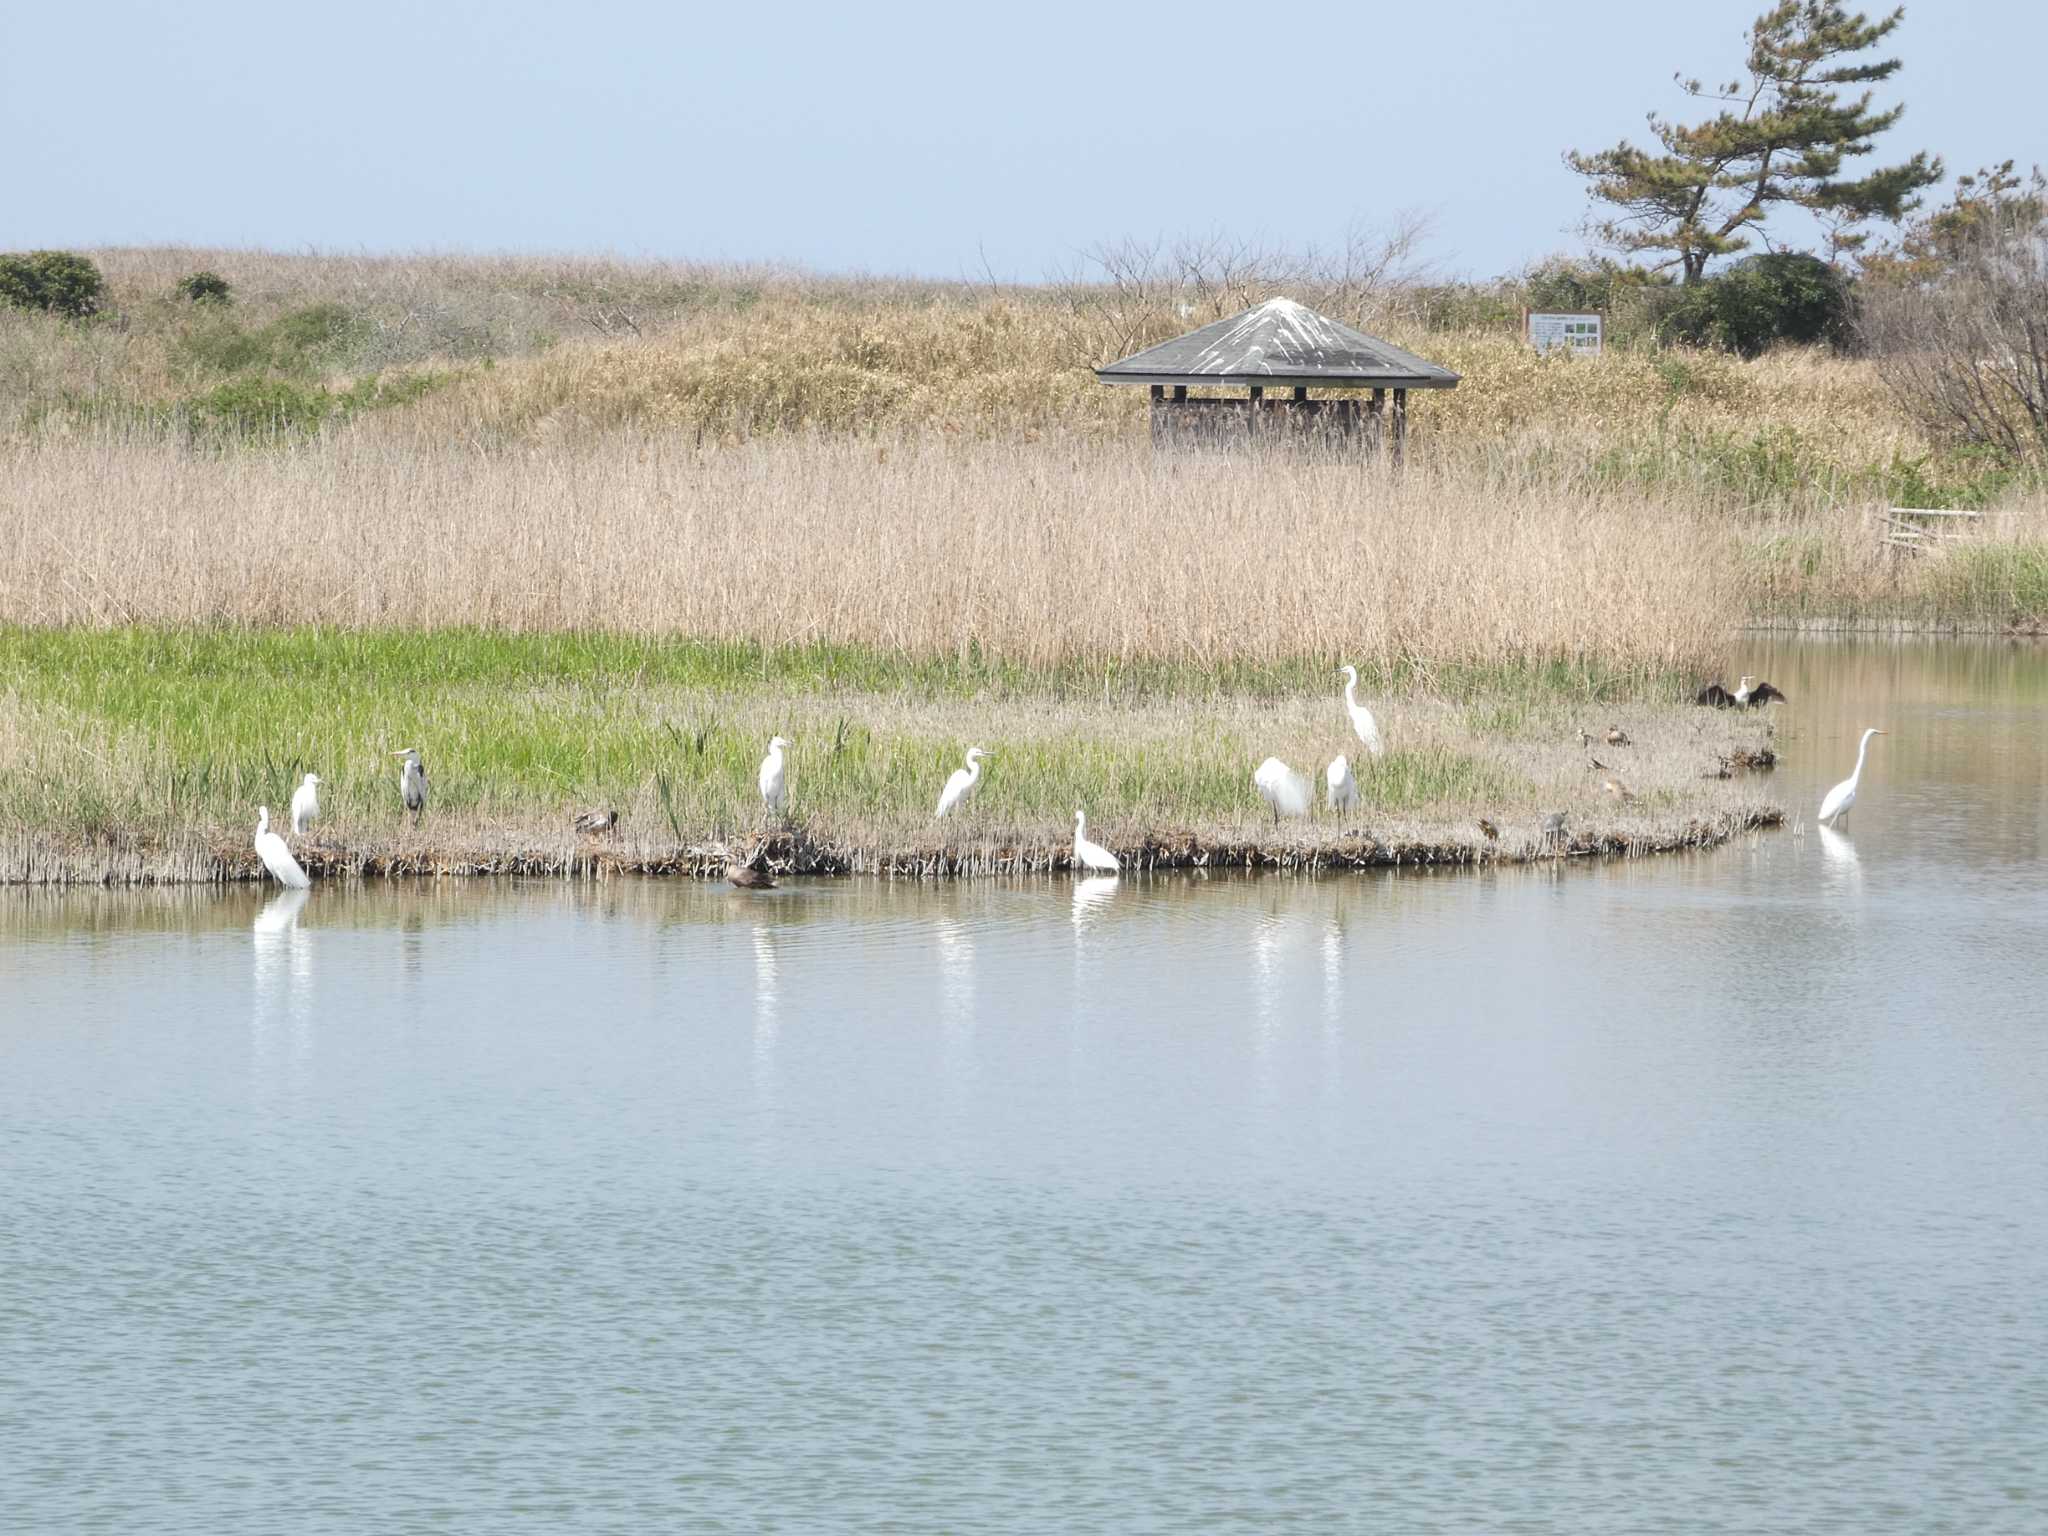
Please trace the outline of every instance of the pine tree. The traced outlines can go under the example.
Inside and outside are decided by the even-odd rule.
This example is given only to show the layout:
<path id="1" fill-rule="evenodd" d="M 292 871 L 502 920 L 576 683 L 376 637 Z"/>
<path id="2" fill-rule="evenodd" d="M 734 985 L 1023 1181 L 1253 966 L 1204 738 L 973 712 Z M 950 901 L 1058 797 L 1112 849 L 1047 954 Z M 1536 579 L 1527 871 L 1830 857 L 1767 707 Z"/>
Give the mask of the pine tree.
<path id="1" fill-rule="evenodd" d="M 1746 78 L 1713 88 L 1680 76 L 1679 87 L 1696 100 L 1721 103 L 1721 111 L 1691 126 L 1649 114 L 1649 126 L 1663 152 L 1644 150 L 1626 141 L 1600 152 L 1567 154 L 1567 163 L 1591 181 L 1590 194 L 1620 211 L 1591 225 L 1601 241 L 1626 252 L 1664 253 L 1654 267 L 1678 267 L 1686 284 L 1698 282 L 1714 258 L 1747 249 L 1774 209 L 1787 205 L 1806 210 L 1822 223 L 1831 262 L 1854 254 L 1869 238 L 1863 226 L 1873 219 L 1896 221 L 1919 204 L 1918 194 L 1944 174 L 1941 161 L 1924 153 L 1854 178 L 1842 175 L 1846 162 L 1872 153 L 1872 140 L 1898 122 L 1905 108 L 1874 109 L 1870 90 L 1844 101 L 1842 88 L 1886 81 L 1902 66 L 1898 58 L 1856 62 L 1900 25 L 1903 6 L 1878 20 L 1820 0 L 1784 0 L 1758 18 L 1750 29 Z"/>

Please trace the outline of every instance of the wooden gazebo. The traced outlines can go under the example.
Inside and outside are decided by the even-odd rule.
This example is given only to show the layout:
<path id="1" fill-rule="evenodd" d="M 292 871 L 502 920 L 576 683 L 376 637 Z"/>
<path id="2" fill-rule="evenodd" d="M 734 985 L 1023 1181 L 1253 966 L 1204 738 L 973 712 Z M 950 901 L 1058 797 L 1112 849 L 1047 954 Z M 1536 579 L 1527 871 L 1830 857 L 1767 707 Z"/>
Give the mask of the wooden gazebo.
<path id="1" fill-rule="evenodd" d="M 1397 464 L 1405 443 L 1408 392 L 1413 389 L 1450 389 L 1459 383 L 1459 375 L 1285 298 L 1278 298 L 1095 370 L 1104 383 L 1150 386 L 1152 434 L 1155 444 L 1210 443 L 1284 434 L 1288 438 L 1378 449 L 1388 435 Z M 1355 396 L 1310 399 L 1310 391 L 1370 391 L 1364 401 Z M 1241 389 L 1248 394 L 1190 396 L 1190 389 Z"/>

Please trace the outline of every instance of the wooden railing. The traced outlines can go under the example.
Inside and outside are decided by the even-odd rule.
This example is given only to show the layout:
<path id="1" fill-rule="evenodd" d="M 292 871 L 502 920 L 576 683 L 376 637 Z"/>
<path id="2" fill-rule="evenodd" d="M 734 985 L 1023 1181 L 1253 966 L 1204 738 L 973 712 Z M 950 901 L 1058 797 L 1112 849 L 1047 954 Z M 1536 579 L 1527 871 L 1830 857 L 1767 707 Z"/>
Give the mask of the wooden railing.
<path id="1" fill-rule="evenodd" d="M 1880 533 L 1885 546 L 1907 552 L 1919 553 L 1942 544 L 1954 542 L 1969 537 L 1980 514 L 1976 511 L 1914 508 L 1890 508 L 1880 517 Z"/>

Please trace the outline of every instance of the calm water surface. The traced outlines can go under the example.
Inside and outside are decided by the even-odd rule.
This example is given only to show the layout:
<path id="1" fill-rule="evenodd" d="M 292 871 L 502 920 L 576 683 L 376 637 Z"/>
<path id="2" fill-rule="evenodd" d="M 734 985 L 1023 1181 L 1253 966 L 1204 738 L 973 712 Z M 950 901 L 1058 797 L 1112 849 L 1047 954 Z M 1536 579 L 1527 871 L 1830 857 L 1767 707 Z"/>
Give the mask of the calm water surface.
<path id="1" fill-rule="evenodd" d="M 1886 724 L 1846 836 L 1786 831 L 1697 858 L 1478 874 L 915 886 L 819 882 L 752 897 L 676 884 L 315 890 L 299 910 L 266 892 L 0 897 L 0 1523 L 29 1532 L 771 1531 L 2043 1532 L 2048 1515 L 2048 652 L 2002 647 L 1777 645 L 1747 663 L 1784 687 L 1782 793 L 1804 815 L 1849 765 L 1861 725 Z"/>

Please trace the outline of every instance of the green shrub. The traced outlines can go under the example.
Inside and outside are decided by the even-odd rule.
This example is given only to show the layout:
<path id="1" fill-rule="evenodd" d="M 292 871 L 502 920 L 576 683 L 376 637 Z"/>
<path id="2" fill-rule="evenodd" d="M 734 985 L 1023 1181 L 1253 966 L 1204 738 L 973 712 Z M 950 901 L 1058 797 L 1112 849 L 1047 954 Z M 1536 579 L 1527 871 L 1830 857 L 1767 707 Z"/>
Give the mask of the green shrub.
<path id="1" fill-rule="evenodd" d="M 247 331 L 219 311 L 192 318 L 181 330 L 174 347 L 180 360 L 204 370 L 225 374 L 254 370 L 302 378 L 313 376 L 325 366 L 335 363 L 361 333 L 362 321 L 344 305 L 324 302 L 291 312 L 263 326 Z"/>
<path id="2" fill-rule="evenodd" d="M 187 416 L 195 433 L 224 438 L 275 436 L 310 433 L 318 429 L 335 409 L 336 401 L 325 387 L 303 385 L 276 378 L 249 378 L 227 382 L 188 403 Z"/>
<path id="3" fill-rule="evenodd" d="M 1817 257 L 1797 252 L 1775 252 L 1743 258 L 1724 271 L 1694 284 L 1664 290 L 1655 303 L 1655 330 L 1660 339 L 1725 350 L 1753 358 L 1778 343 L 1841 343 L 1848 334 L 1849 302 L 1846 282 L 1838 271 Z"/>
<path id="4" fill-rule="evenodd" d="M 232 302 L 232 289 L 227 280 L 211 270 L 199 270 L 181 279 L 174 287 L 179 296 L 195 304 L 225 305 Z"/>
<path id="5" fill-rule="evenodd" d="M 92 260 L 64 251 L 37 251 L 24 254 L 0 254 L 0 303 L 81 319 L 96 312 L 104 292 L 104 279 Z"/>

